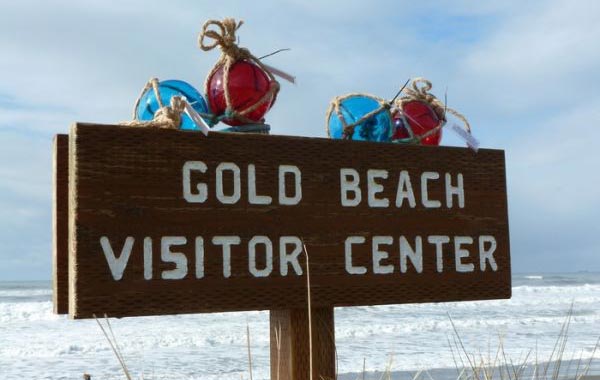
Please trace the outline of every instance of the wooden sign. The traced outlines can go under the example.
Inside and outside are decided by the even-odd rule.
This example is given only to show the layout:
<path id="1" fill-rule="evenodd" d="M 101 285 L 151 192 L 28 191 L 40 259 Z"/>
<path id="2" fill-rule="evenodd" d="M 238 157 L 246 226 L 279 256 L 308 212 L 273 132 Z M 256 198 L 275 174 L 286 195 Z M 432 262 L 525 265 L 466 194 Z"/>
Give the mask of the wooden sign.
<path id="1" fill-rule="evenodd" d="M 101 125 L 75 124 L 69 138 L 69 314 L 76 319 L 104 313 L 111 317 L 248 310 L 306 308 L 307 298 L 303 241 L 310 257 L 312 307 L 325 307 L 510 298 L 511 286 L 504 151 L 480 149 L 478 153 L 463 148 L 412 146 L 312 138 L 224 133 L 209 133 L 208 137 L 194 132 Z"/>

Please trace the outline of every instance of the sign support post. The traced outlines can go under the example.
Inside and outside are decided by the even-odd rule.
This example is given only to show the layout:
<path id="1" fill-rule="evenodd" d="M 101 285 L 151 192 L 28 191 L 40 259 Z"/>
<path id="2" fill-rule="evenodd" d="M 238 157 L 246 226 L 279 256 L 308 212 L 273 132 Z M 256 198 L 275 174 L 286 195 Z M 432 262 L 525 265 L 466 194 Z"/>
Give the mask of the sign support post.
<path id="1" fill-rule="evenodd" d="M 328 307 L 312 308 L 311 328 L 312 332 L 312 363 L 313 373 L 311 378 L 309 374 L 311 354 L 309 343 L 309 330 L 308 309 L 294 309 L 270 310 L 270 326 L 271 334 L 270 338 L 271 380 L 335 379 L 336 367 L 334 320 L 334 307 Z"/>

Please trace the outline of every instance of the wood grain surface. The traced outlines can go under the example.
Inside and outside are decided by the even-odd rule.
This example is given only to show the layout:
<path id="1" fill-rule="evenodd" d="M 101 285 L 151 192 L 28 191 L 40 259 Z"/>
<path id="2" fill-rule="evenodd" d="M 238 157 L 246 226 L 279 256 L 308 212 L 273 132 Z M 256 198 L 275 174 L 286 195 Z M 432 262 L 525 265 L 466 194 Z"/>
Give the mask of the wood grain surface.
<path id="1" fill-rule="evenodd" d="M 59 134 L 54 137 L 53 144 L 53 186 L 52 245 L 52 263 L 53 307 L 54 313 L 59 314 L 68 314 L 68 135 Z"/>
<path id="2" fill-rule="evenodd" d="M 71 129 L 69 141 L 69 314 L 76 319 L 105 314 L 112 317 L 249 310 L 302 308 L 306 306 L 305 278 L 291 270 L 286 277 L 280 274 L 279 241 L 280 236 L 296 236 L 304 239 L 310 258 L 313 308 L 322 307 L 491 299 L 511 297 L 510 264 L 504 151 L 482 149 L 477 153 L 461 148 L 416 146 L 280 136 L 216 133 L 205 135 L 191 132 L 76 123 Z M 241 197 L 235 204 L 221 204 L 215 195 L 216 167 L 223 162 L 235 163 L 241 171 Z M 278 165 L 295 165 L 301 170 L 302 199 L 298 205 L 278 205 Z M 249 271 L 248 241 L 255 236 L 267 236 L 273 244 L 272 270 L 267 277 L 254 277 Z M 451 242 L 443 246 L 443 271 L 437 271 L 436 247 L 426 239 L 435 235 L 473 237 L 473 244 L 462 246 L 470 252 L 459 261 L 474 268 L 471 272 L 458 272 L 455 246 Z M 186 161 L 203 161 L 207 167 L 206 173 L 193 173 L 191 181 L 195 185 L 201 182 L 207 184 L 208 196 L 204 203 L 189 203 L 183 196 L 182 169 Z M 175 264 L 161 260 L 161 238 L 185 237 L 187 243 L 170 248 L 185 255 L 187 274 L 183 279 L 163 279 L 164 275 L 175 268 Z M 363 201 L 356 207 L 343 207 L 340 202 L 340 168 L 354 168 L 359 175 Z M 419 235 L 423 240 L 423 265 L 421 274 L 409 263 L 405 274 L 400 272 L 399 236 L 405 236 L 412 246 Z M 130 257 L 120 279 L 114 278 L 100 242 L 102 237 L 108 239 L 117 259 L 128 237 L 133 241 Z M 463 174 L 466 205 L 448 208 L 445 201 L 444 173 Z M 383 169 L 389 173 L 388 179 L 376 179 L 384 188 L 376 197 L 389 199 L 390 208 L 373 208 L 368 205 L 367 173 L 369 169 Z M 403 169 L 409 172 L 416 199 L 416 207 L 395 207 L 398 175 Z M 480 270 L 477 239 L 483 235 L 493 236 L 498 244 L 493 255 L 497 268 Z M 378 247 L 388 252 L 389 258 L 380 259 L 379 264 L 393 267 L 393 273 L 375 274 L 371 241 L 377 236 L 392 236 L 393 245 Z M 223 275 L 223 254 L 220 246 L 212 244 L 213 236 L 240 236 L 240 244 L 231 248 L 231 277 Z M 346 269 L 344 243 L 348 236 L 363 236 L 367 242 L 352 247 L 353 265 L 366 268 L 366 274 L 349 274 Z M 267 205 L 248 203 L 248 163 L 255 164 L 257 194 L 271 196 L 274 203 Z M 421 199 L 421 174 L 426 171 L 439 172 L 440 180 L 429 180 L 429 198 L 443 202 L 441 208 L 425 208 Z M 204 277 L 196 278 L 195 239 L 200 235 L 204 242 Z M 152 240 L 152 279 L 145 279 L 144 238 Z M 260 245 L 256 252 L 256 267 L 266 269 L 265 250 Z M 231 194 L 233 190 L 231 174 L 225 172 L 223 194 Z M 293 191 L 293 186 L 286 186 L 286 193 Z"/>
<path id="3" fill-rule="evenodd" d="M 308 313 L 307 309 L 288 309 L 284 310 L 270 310 L 270 337 L 271 379 L 286 380 L 309 379 L 310 367 L 309 363 L 310 357 Z M 313 338 L 312 345 L 313 379 L 336 379 L 336 362 L 334 312 L 332 307 L 322 308 L 312 309 L 312 334 Z"/>

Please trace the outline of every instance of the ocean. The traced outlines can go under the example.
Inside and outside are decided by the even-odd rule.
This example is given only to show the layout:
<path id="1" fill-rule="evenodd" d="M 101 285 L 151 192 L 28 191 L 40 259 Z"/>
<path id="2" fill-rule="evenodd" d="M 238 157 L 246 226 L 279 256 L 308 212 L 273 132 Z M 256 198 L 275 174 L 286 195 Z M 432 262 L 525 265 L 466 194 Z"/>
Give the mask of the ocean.
<path id="1" fill-rule="evenodd" d="M 513 297 L 509 300 L 339 308 L 335 310 L 338 371 L 342 379 L 355 380 L 365 365 L 367 372 L 365 379 L 380 379 L 377 371 L 392 370 L 392 378 L 410 379 L 415 372 L 427 369 L 434 379 L 455 379 L 457 357 L 453 327 L 452 321 L 467 352 L 478 357 L 494 357 L 500 344 L 504 349 L 506 362 L 519 363 L 525 359 L 543 362 L 550 358 L 561 329 L 572 305 L 572 314 L 563 358 L 566 362 L 592 359 L 592 375 L 600 375 L 600 349 L 593 351 L 600 336 L 600 273 L 579 273 L 574 274 L 543 274 L 513 275 Z M 232 313 L 111 319 L 111 324 L 129 370 L 135 379 L 249 379 L 246 327 L 250 330 L 253 379 L 269 379 L 269 331 L 268 312 L 242 312 Z M 118 362 L 95 320 L 74 320 L 52 314 L 50 282 L 0 282 L 0 379 L 81 379 L 84 373 L 90 374 L 92 379 L 125 379 Z"/>

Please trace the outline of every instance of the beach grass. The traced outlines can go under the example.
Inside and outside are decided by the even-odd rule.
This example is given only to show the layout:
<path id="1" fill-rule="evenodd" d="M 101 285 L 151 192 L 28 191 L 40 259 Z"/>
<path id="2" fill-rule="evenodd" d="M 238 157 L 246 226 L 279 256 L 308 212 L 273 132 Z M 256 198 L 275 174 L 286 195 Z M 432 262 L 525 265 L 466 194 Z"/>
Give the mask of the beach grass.
<path id="1" fill-rule="evenodd" d="M 474 351 L 466 347 L 459 331 L 449 313 L 448 318 L 452 327 L 451 337 L 448 338 L 448 345 L 453 357 L 456 373 L 455 377 L 449 377 L 440 378 L 435 376 L 432 370 L 423 370 L 415 372 L 398 380 L 600 380 L 600 372 L 594 376 L 589 376 L 595 353 L 600 350 L 600 335 L 592 348 L 590 357 L 587 361 L 583 359 L 583 354 L 576 360 L 573 355 L 570 360 L 565 357 L 570 325 L 572 320 L 574 307 L 572 303 L 562 324 L 552 351 L 549 357 L 539 358 L 537 347 L 525 348 L 525 354 L 518 359 L 511 358 L 506 353 L 503 336 L 499 334 L 497 346 L 492 350 L 490 344 L 486 353 L 479 350 Z M 309 254 L 303 243 L 303 251 L 306 263 L 307 308 L 308 314 L 309 370 L 310 378 L 301 380 L 313 380 L 313 353 L 311 307 L 311 281 L 309 259 Z M 133 380 L 124 359 L 108 318 L 105 316 L 106 327 L 94 316 L 118 361 L 127 380 Z M 394 373 L 392 369 L 392 355 L 386 368 L 375 377 L 367 373 L 364 358 L 362 373 L 358 374 L 355 380 L 392 380 Z M 248 379 L 253 380 L 250 327 L 246 325 L 246 334 L 248 365 Z M 338 376 L 337 350 L 336 348 L 335 359 L 336 380 Z M 275 376 L 279 377 L 278 369 Z M 280 364 L 278 359 L 276 365 Z M 277 378 L 271 380 L 281 380 Z"/>
<path id="2" fill-rule="evenodd" d="M 537 351 L 537 347 L 529 348 L 521 358 L 516 360 L 507 356 L 505 349 L 503 336 L 499 335 L 497 347 L 493 351 L 489 349 L 484 353 L 480 351 L 476 352 L 469 351 L 465 346 L 459 332 L 450 315 L 448 316 L 453 329 L 452 339 L 447 340 L 451 351 L 457 372 L 456 380 L 560 380 L 564 379 L 585 380 L 589 373 L 593 362 L 594 355 L 600 348 L 600 338 L 596 341 L 588 360 L 583 360 L 582 355 L 577 359 L 566 357 L 566 349 L 573 312 L 573 305 L 571 305 L 559 332 L 552 351 L 549 357 L 539 358 Z"/>
<path id="3" fill-rule="evenodd" d="M 583 360 L 583 352 L 577 359 L 574 353 L 567 357 L 566 349 L 573 312 L 572 305 L 561 326 L 551 354 L 544 357 L 538 356 L 537 347 L 524 348 L 523 354 L 517 359 L 507 356 L 503 335 L 498 335 L 498 340 L 494 347 L 490 344 L 485 352 L 470 349 L 465 343 L 451 316 L 447 314 L 452 328 L 448 338 L 448 346 L 454 360 L 456 374 L 450 377 L 446 375 L 441 378 L 438 371 L 425 369 L 411 373 L 405 372 L 396 372 L 392 370 L 393 357 L 390 357 L 388 364 L 381 372 L 367 372 L 363 360 L 363 372 L 356 374 L 356 380 L 501 380 L 600 380 L 600 373 L 590 374 L 594 360 L 595 353 L 600 351 L 600 336 L 592 348 L 588 359 Z M 96 321 L 123 371 L 124 378 L 128 380 L 145 379 L 142 377 L 133 377 L 128 368 L 109 320 L 105 316 L 104 323 L 96 317 Z M 249 325 L 246 330 L 248 366 L 247 379 L 253 380 L 251 342 Z M 88 374 L 87 380 L 96 380 Z"/>

